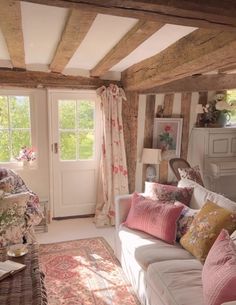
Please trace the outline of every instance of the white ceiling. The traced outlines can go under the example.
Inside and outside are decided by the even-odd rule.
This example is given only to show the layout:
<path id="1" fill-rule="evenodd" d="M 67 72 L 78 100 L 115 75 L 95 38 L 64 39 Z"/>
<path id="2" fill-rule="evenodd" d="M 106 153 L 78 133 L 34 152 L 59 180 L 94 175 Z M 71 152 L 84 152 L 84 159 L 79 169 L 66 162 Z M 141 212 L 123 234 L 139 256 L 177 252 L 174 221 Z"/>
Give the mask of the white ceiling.
<path id="1" fill-rule="evenodd" d="M 68 9 L 21 2 L 22 18 L 25 52 L 26 69 L 47 71 L 61 37 L 69 13 Z M 89 75 L 89 70 L 93 68 L 108 52 L 134 25 L 137 21 L 137 19 L 98 14 L 93 24 L 85 38 L 67 65 L 63 73 L 77 75 Z M 197 28 L 167 24 L 154 34 L 135 50 L 120 62 L 110 69 L 114 72 L 115 78 L 119 78 L 120 72 L 132 65 L 142 60 L 160 52 L 182 37 L 194 31 Z M 11 65 L 9 55 L 3 35 L 0 30 L 0 64 L 7 66 Z"/>

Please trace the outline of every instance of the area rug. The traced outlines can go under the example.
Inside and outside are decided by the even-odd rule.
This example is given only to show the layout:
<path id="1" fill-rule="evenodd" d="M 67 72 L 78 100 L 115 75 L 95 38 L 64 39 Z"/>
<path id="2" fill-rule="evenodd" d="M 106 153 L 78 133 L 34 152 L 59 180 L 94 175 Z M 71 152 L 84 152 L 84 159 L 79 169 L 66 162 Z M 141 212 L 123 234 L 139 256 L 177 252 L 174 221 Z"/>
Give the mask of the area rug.
<path id="1" fill-rule="evenodd" d="M 97 238 L 85 239 L 50 244 L 40 245 L 40 262 L 41 268 L 45 275 L 45 280 L 47 291 L 49 305 L 138 305 L 139 303 L 118 262 L 107 242 L 101 237 Z"/>

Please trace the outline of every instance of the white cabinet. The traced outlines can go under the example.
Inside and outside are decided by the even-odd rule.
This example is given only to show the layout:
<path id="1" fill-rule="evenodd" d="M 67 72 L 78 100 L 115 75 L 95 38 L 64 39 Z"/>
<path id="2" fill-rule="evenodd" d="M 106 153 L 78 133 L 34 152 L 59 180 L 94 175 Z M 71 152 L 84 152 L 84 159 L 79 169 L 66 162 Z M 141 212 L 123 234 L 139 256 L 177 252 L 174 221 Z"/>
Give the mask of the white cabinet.
<path id="1" fill-rule="evenodd" d="M 236 199 L 236 128 L 230 127 L 224 128 L 193 128 L 190 138 L 189 147 L 188 160 L 192 166 L 199 165 L 201 170 L 206 187 L 220 193 L 224 193 L 228 198 Z"/>

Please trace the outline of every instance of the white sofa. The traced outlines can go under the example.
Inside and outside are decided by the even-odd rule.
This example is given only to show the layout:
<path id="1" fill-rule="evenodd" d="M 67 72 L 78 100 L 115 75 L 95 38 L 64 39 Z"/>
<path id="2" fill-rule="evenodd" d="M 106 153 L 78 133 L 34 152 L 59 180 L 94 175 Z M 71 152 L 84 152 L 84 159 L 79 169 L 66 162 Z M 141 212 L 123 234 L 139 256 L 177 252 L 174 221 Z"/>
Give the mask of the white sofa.
<path id="1" fill-rule="evenodd" d="M 115 203 L 116 209 L 116 254 L 128 279 L 131 283 L 138 297 L 142 304 L 149 305 L 205 305 L 203 299 L 202 284 L 201 275 L 203 265 L 177 243 L 173 245 L 168 244 L 143 232 L 130 229 L 122 225 L 128 214 L 131 203 L 131 195 L 125 195 L 123 196 L 118 196 Z M 179 187 L 191 186 L 194 190 L 190 205 L 191 208 L 199 209 L 208 199 L 223 207 L 236 211 L 236 203 L 228 199 L 221 195 L 211 192 L 192 181 L 186 179 L 179 182 Z M 236 305 L 236 299 L 234 302 L 223 303 L 229 305 Z"/>

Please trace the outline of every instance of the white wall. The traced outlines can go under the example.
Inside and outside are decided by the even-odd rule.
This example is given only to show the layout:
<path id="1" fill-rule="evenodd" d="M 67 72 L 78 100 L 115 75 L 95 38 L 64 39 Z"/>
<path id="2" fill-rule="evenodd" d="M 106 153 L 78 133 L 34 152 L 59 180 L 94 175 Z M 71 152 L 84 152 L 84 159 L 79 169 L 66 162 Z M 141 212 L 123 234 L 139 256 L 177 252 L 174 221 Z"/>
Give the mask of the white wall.
<path id="1" fill-rule="evenodd" d="M 38 194 L 40 198 L 45 198 L 49 199 L 49 158 L 48 129 L 48 111 L 46 90 L 42 89 L 34 89 L 30 90 L 24 89 L 0 88 L 0 94 L 29 94 L 33 97 L 34 110 L 33 123 L 35 126 L 36 137 L 36 141 L 35 145 L 37 153 L 37 167 L 31 169 L 8 165 L 7 168 L 12 168 L 17 171 L 26 183 L 34 192 Z M 4 166 L 4 163 L 1 163 L 0 166 Z"/>

